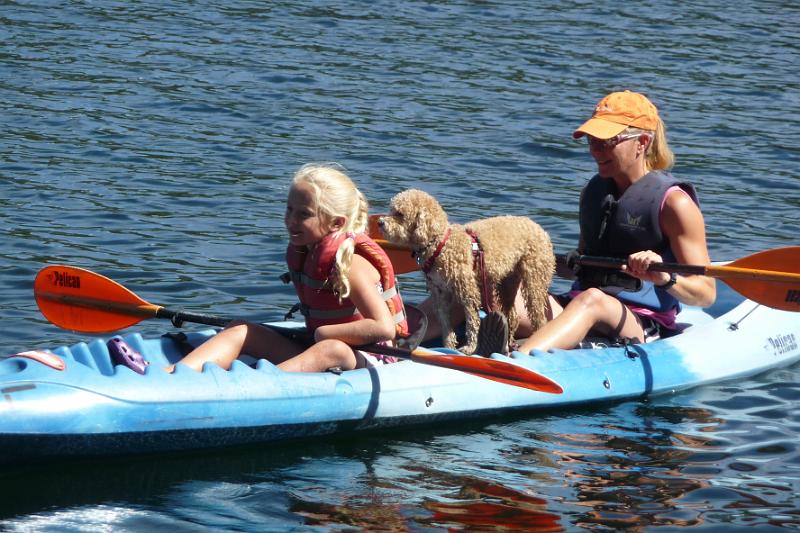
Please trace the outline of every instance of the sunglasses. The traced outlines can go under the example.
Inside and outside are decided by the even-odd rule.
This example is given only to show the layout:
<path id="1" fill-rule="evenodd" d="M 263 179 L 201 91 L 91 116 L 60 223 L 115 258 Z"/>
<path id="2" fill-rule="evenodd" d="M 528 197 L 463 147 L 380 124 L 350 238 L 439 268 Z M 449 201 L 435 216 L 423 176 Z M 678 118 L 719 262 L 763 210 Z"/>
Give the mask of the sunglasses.
<path id="1" fill-rule="evenodd" d="M 608 139 L 598 139 L 587 134 L 585 137 L 591 150 L 609 150 L 621 143 L 628 140 L 638 138 L 643 134 L 641 133 L 630 133 L 625 135 L 621 134 Z"/>

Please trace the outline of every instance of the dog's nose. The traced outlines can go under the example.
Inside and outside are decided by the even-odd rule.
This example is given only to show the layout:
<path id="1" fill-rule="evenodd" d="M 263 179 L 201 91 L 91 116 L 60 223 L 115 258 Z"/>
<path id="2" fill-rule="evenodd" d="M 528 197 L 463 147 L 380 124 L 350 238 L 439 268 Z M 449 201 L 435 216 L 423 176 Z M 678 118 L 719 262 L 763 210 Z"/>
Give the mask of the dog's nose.
<path id="1" fill-rule="evenodd" d="M 380 227 L 378 228 L 383 228 L 384 226 L 384 218 L 382 217 L 380 218 L 378 218 L 378 220 L 377 225 Z"/>

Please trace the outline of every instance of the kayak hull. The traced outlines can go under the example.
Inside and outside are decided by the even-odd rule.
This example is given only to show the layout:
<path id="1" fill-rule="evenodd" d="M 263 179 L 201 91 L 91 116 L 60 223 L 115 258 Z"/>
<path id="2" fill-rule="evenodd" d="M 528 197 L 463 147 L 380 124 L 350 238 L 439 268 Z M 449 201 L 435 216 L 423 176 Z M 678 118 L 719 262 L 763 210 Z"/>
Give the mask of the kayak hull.
<path id="1" fill-rule="evenodd" d="M 678 317 L 688 328 L 679 335 L 645 344 L 591 349 L 561 350 L 509 357 L 495 354 L 493 358 L 527 367 L 556 381 L 564 388 L 563 394 L 550 394 L 507 385 L 460 372 L 407 361 L 341 373 L 286 373 L 262 359 L 252 366 L 237 360 L 228 371 L 208 363 L 200 373 L 179 364 L 172 375 L 161 369 L 181 356 L 170 338 L 146 339 L 134 332 L 124 339 L 151 362 L 143 376 L 123 366 L 112 366 L 104 339 L 51 350 L 57 361 L 22 355 L 0 358 L 0 462 L 6 463 L 41 458 L 121 455 L 243 445 L 372 429 L 431 423 L 520 410 L 552 409 L 669 393 L 717 381 L 752 375 L 800 360 L 800 314 L 770 309 L 746 300 L 716 319 L 695 308 L 687 308 Z M 215 333 L 214 329 L 189 333 L 189 341 L 196 345 Z"/>

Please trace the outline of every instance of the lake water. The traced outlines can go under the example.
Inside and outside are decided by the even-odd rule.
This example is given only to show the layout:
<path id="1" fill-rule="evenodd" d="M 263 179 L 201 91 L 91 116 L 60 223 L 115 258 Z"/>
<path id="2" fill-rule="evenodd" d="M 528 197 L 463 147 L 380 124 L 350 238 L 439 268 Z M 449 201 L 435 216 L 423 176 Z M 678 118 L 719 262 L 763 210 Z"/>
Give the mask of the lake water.
<path id="1" fill-rule="evenodd" d="M 712 259 L 728 260 L 775 247 L 798 244 L 800 87 L 800 8 L 795 2 L 591 2 L 459 1 L 197 2 L 5 2 L 0 5 L 0 180 L 2 343 L 5 353 L 75 342 L 86 337 L 59 330 L 42 319 L 32 296 L 32 281 L 40 267 L 54 262 L 82 266 L 115 279 L 149 301 L 200 312 L 262 320 L 278 319 L 294 301 L 292 291 L 278 282 L 286 239 L 281 222 L 288 181 L 298 166 L 310 161 L 336 161 L 345 166 L 381 213 L 394 193 L 409 187 L 424 188 L 439 198 L 455 221 L 508 213 L 530 215 L 550 233 L 558 252 L 575 247 L 577 193 L 595 169 L 586 149 L 569 135 L 606 92 L 628 88 L 647 93 L 661 110 L 677 160 L 675 173 L 696 183 L 705 214 Z M 800 368 L 794 366 L 759 376 L 658 398 L 597 407 L 241 450 L 8 469 L 0 473 L 0 528 L 10 531 L 396 530 L 527 529 L 531 530 L 702 529 L 800 529 Z M 404 279 L 407 300 L 422 300 L 425 286 L 417 274 Z M 135 329 L 158 336 L 169 324 L 148 320 Z"/>

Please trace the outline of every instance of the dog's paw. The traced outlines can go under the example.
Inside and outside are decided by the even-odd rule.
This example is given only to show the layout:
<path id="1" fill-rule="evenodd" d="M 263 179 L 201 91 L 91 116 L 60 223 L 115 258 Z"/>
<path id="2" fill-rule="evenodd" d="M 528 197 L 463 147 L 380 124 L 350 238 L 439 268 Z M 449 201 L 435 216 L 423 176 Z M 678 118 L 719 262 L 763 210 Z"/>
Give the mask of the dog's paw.
<path id="1" fill-rule="evenodd" d="M 458 346 L 456 349 L 460 352 L 466 355 L 471 355 L 476 354 L 476 344 L 463 344 L 465 345 Z"/>
<path id="2" fill-rule="evenodd" d="M 448 348 L 455 349 L 458 343 L 458 340 L 455 332 L 452 332 L 443 337 L 443 345 Z"/>

